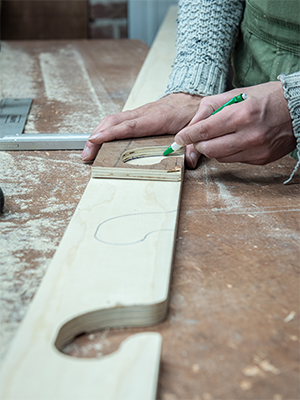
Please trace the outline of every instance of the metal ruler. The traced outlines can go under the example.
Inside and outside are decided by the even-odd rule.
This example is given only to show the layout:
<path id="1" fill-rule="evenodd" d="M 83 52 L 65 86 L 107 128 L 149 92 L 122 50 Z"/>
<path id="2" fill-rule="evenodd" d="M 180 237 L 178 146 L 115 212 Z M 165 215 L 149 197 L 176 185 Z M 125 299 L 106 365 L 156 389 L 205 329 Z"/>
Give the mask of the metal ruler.
<path id="1" fill-rule="evenodd" d="M 24 127 L 26 123 L 33 99 L 29 98 L 23 98 L 19 99 L 11 98 L 6 98 L 0 101 L 0 150 L 82 150 L 86 141 L 90 135 L 89 133 L 49 133 L 23 134 Z"/>

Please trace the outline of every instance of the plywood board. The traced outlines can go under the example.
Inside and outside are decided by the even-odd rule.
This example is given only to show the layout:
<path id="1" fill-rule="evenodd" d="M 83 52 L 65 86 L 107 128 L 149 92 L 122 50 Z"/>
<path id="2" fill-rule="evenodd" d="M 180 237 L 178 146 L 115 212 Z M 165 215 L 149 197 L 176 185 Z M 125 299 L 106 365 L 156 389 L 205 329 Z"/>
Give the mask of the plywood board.
<path id="1" fill-rule="evenodd" d="M 156 100 L 163 95 L 167 87 L 172 65 L 174 61 L 176 52 L 176 28 L 177 6 L 171 6 L 163 23 L 150 50 L 138 76 L 134 86 L 131 91 L 128 99 L 124 107 L 124 111 L 133 109 L 145 104 Z"/>
<path id="2" fill-rule="evenodd" d="M 115 353 L 100 360 L 76 360 L 62 354 L 60 350 L 78 334 L 107 327 L 134 326 L 144 326 L 158 323 L 166 317 L 169 295 L 169 289 L 181 189 L 182 167 L 176 174 L 181 177 L 177 182 L 140 180 L 106 179 L 91 179 L 62 240 L 11 348 L 1 373 L 1 399 L 60 400 L 71 399 L 146 400 L 155 398 L 160 357 L 160 335 L 155 333 L 134 335 Z M 152 88 L 152 81 L 143 82 L 143 88 L 152 97 L 160 95 Z M 171 66 L 166 64 L 159 72 L 166 80 Z M 154 65 L 156 61 L 150 58 L 147 65 Z M 136 103 L 131 100 L 131 106 L 139 106 L 137 97 Z M 158 39 L 153 45 L 159 47 L 161 43 Z M 171 21 L 169 16 L 163 30 Z M 172 25 L 175 33 L 175 17 Z M 148 145 L 152 145 L 150 138 Z"/>
<path id="3" fill-rule="evenodd" d="M 163 156 L 163 152 L 174 141 L 172 135 L 164 135 L 164 136 L 116 141 L 104 143 L 101 148 L 92 167 L 92 177 L 98 178 L 100 177 L 130 179 L 140 179 L 170 181 L 180 181 L 183 176 L 184 161 L 183 158 L 184 149 L 169 156 Z"/>
<path id="4" fill-rule="evenodd" d="M 71 399 L 82 399 L 82 387 L 90 388 L 90 374 L 99 379 L 92 396 L 84 398 L 124 399 L 116 389 L 115 397 L 110 397 L 111 387 L 104 389 L 111 371 L 107 369 L 105 360 L 76 360 L 62 354 L 58 351 L 79 333 L 108 327 L 152 325 L 165 319 L 168 302 L 169 284 L 177 217 L 177 209 L 180 192 L 180 184 L 176 182 L 159 182 L 92 179 L 83 196 L 17 336 L 9 354 L 1 376 L 2 388 L 2 399 L 51 399 L 64 400 L 68 392 Z M 120 353 L 114 353 L 115 365 L 123 365 L 118 375 L 114 377 L 116 384 L 127 379 L 124 370 L 129 374 L 140 364 L 140 378 L 144 381 L 148 375 L 148 385 L 144 385 L 143 397 L 136 383 L 139 379 L 136 375 L 129 385 L 128 399 L 152 398 L 146 393 L 155 393 L 160 355 L 160 335 L 154 334 L 144 337 L 145 348 L 150 346 L 153 358 L 147 358 L 145 353 L 137 350 L 141 346 L 138 335 L 131 338 L 136 365 L 132 366 L 130 359 Z M 97 397 L 103 390 L 107 397 Z M 146 367 L 152 370 L 152 374 L 148 374 Z"/>

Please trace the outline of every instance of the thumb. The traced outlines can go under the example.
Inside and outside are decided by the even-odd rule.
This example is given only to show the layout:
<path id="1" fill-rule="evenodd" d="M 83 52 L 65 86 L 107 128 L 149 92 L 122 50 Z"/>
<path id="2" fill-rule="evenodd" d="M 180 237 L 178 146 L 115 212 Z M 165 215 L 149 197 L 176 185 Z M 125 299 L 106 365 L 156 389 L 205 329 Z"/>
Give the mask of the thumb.
<path id="1" fill-rule="evenodd" d="M 186 156 L 186 166 L 192 169 L 196 168 L 197 164 L 198 161 L 201 155 L 195 148 L 193 144 L 191 144 L 186 146 L 185 154 Z"/>

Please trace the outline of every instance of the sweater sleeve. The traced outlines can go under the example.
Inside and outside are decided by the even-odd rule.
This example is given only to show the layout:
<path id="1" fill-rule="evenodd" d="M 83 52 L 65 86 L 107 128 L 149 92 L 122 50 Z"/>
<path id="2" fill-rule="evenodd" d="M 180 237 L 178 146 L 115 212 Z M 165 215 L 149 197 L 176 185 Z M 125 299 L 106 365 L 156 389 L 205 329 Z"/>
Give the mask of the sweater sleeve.
<path id="1" fill-rule="evenodd" d="M 176 51 L 176 56 L 165 95 L 170 93 L 183 92 L 191 94 L 206 95 L 211 95 L 220 93 L 224 91 L 227 77 L 230 56 L 234 43 L 239 25 L 242 19 L 244 7 L 244 0 L 179 0 L 179 7 Z"/>
<path id="2" fill-rule="evenodd" d="M 282 74 L 278 76 L 283 86 L 285 98 L 287 99 L 289 109 L 292 121 L 293 131 L 296 138 L 296 148 L 294 152 L 293 150 L 292 156 L 298 160 L 297 164 L 293 172 L 290 177 L 285 183 L 290 182 L 293 176 L 298 169 L 300 165 L 300 71 L 288 75 Z"/>

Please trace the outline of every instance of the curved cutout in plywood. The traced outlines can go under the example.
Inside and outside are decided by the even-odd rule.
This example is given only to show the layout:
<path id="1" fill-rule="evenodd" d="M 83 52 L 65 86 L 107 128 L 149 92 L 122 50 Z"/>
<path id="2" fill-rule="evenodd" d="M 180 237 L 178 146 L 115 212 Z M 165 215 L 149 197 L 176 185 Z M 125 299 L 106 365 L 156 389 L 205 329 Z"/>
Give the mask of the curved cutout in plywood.
<path id="1" fill-rule="evenodd" d="M 129 307 L 117 306 L 113 308 L 98 310 L 83 314 L 74 318 L 67 322 L 60 328 L 54 343 L 55 346 L 60 352 L 77 336 L 84 333 L 88 333 L 107 328 L 136 327 L 139 327 L 155 325 L 161 323 L 166 318 L 167 310 L 167 298 L 166 301 L 150 305 L 128 306 Z"/>
<path id="2" fill-rule="evenodd" d="M 114 378 L 120 388 L 126 379 L 126 388 L 131 387 L 129 400 L 145 399 L 154 400 L 160 356 L 160 334 L 151 333 L 140 341 L 139 334 L 132 337 L 132 348 L 122 349 L 100 359 L 77 359 L 61 353 L 62 348 L 79 334 L 109 327 L 126 326 L 150 326 L 161 322 L 166 318 L 171 273 L 181 188 L 180 182 L 141 181 L 116 179 L 92 179 L 89 184 L 76 210 L 21 327 L 9 354 L 9 363 L 2 372 L 1 381 L 8 383 L 1 388 L 1 398 L 8 400 L 19 398 L 54 400 L 77 400 L 97 398 L 93 393 L 102 393 L 102 398 L 124 400 L 122 389 L 115 393 L 108 392 L 116 385 L 109 379 Z M 105 243 L 93 237 L 99 225 L 108 220 L 116 222 L 115 226 L 106 225 L 108 239 L 118 229 L 130 245 L 118 246 L 116 242 Z M 139 218 L 142 214 L 148 216 L 146 226 L 141 226 Z M 116 371 L 112 374 L 109 368 L 113 368 L 112 360 L 117 364 Z M 139 381 L 144 382 L 143 391 L 135 385 Z M 92 392 L 91 396 L 82 394 L 82 388 Z M 150 232 L 156 234 L 148 234 L 146 240 L 135 240 Z"/>
<path id="3" fill-rule="evenodd" d="M 139 166 L 146 165 L 152 165 L 161 163 L 162 161 L 171 157 L 178 157 L 178 153 L 173 153 L 168 156 L 164 156 L 162 153 L 165 151 L 166 147 L 162 146 L 158 146 L 152 147 L 138 148 L 134 150 L 128 150 L 123 153 L 121 157 L 121 162 Z"/>
<path id="4" fill-rule="evenodd" d="M 97 360 L 76 359 L 65 356 L 57 350 L 73 336 L 84 330 L 92 330 L 96 327 L 122 322 L 157 323 L 166 316 L 169 293 L 169 286 L 173 255 L 183 172 L 183 156 L 165 158 L 160 163 L 149 166 L 137 166 L 124 163 L 121 158 L 125 151 L 152 146 L 169 147 L 173 141 L 172 135 L 152 138 L 105 143 L 100 151 L 93 167 L 93 177 L 126 178 L 135 180 L 113 179 L 91 179 L 59 246 L 10 350 L 1 375 L 0 397 L 4 400 L 22 399 L 39 400 L 88 400 L 95 399 L 120 400 L 155 400 L 162 337 L 156 333 L 148 333 L 133 335 L 114 353 Z M 155 99 L 163 92 L 169 76 L 175 48 L 170 46 L 170 39 L 175 45 L 175 29 L 176 7 L 167 18 L 149 54 L 125 108 L 132 109 Z M 127 246 L 117 246 L 97 241 L 94 234 L 101 221 L 120 215 L 148 212 L 161 213 L 159 229 L 149 223 L 148 230 L 157 233 L 148 235 L 147 240 Z M 134 229 L 132 220 L 129 225 L 120 225 L 129 239 Z M 172 231 L 167 234 L 165 229 L 170 229 L 169 215 L 172 215 Z M 171 214 L 167 212 L 171 210 L 177 210 Z"/>
<path id="5" fill-rule="evenodd" d="M 162 155 L 164 150 L 172 144 L 174 136 L 170 135 L 156 136 L 149 138 L 143 138 L 110 142 L 103 144 L 92 167 L 92 178 L 111 178 L 134 179 L 160 180 L 167 181 L 179 181 L 183 178 L 184 160 L 184 149 L 181 149 L 177 152 L 165 157 Z M 144 145 L 151 142 L 151 146 Z"/>

